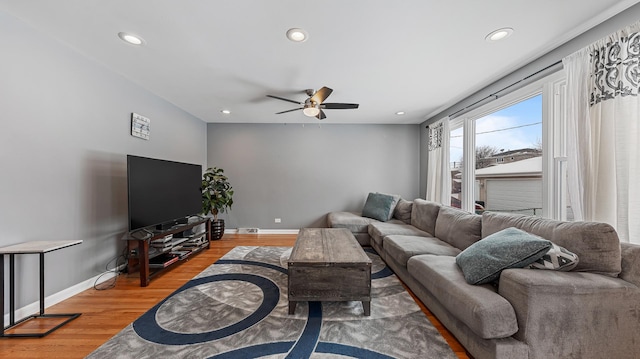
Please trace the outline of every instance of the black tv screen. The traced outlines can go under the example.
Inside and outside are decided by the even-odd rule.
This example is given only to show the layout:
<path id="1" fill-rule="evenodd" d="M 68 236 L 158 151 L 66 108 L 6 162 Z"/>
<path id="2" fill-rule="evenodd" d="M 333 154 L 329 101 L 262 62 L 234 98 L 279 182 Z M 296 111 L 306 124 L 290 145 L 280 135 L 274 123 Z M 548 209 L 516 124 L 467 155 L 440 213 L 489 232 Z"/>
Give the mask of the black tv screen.
<path id="1" fill-rule="evenodd" d="M 202 166 L 199 165 L 127 155 L 127 167 L 129 231 L 145 227 L 176 224 L 182 222 L 188 217 L 200 213 L 202 209 L 201 200 Z"/>

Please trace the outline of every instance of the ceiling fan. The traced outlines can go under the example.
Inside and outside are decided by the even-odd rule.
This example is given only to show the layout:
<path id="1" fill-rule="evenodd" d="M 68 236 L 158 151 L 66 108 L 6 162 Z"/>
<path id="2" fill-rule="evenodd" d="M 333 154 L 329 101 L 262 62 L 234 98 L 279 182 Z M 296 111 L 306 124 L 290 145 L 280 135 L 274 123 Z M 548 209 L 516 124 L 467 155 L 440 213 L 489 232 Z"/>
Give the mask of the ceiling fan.
<path id="1" fill-rule="evenodd" d="M 324 109 L 357 109 L 360 104 L 342 103 L 323 103 L 329 96 L 333 90 L 327 87 L 323 87 L 316 91 L 312 89 L 308 89 L 304 92 L 310 97 L 303 102 L 301 102 L 272 95 L 267 95 L 267 97 L 273 98 L 302 105 L 304 107 L 283 111 L 275 114 L 281 114 L 298 110 L 302 110 L 305 115 L 309 117 L 315 117 L 320 120 L 327 118 L 323 110 Z"/>

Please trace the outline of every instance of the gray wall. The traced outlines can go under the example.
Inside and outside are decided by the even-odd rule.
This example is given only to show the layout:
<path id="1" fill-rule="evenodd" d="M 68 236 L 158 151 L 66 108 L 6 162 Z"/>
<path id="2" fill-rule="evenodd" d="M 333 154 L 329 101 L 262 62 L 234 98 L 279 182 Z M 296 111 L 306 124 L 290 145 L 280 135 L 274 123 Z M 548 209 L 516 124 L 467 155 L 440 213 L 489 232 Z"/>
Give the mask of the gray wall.
<path id="1" fill-rule="evenodd" d="M 223 168 L 235 190 L 234 205 L 230 213 L 225 213 L 221 218 L 226 219 L 226 228 L 255 227 L 262 229 L 293 229 L 315 226 L 324 226 L 326 212 L 344 210 L 361 211 L 368 193 L 373 191 L 395 193 L 409 199 L 417 198 L 419 190 L 419 169 L 420 133 L 418 125 L 323 125 L 311 120 L 311 124 L 208 124 L 208 165 Z M 283 223 L 275 224 L 274 218 L 281 218 Z"/>
<path id="2" fill-rule="evenodd" d="M 423 128 L 428 124 L 436 121 L 454 113 L 472 104 L 549 66 L 569 55 L 608 35 L 636 22 L 640 19 L 640 4 L 637 4 L 624 11 L 553 50 L 515 71 L 459 102 L 442 111 L 426 120 L 422 125 Z M 428 165 L 427 154 L 425 151 L 420 160 L 421 173 L 426 173 L 426 168 Z M 509 89 L 509 91 L 513 91 L 540 78 L 541 77 L 534 77 L 524 82 Z M 424 196 L 426 192 L 426 185 L 421 190 L 420 195 Z M 501 97 L 509 92 L 499 93 Z M 556 69 L 561 68 L 561 65 L 555 67 Z"/>
<path id="3" fill-rule="evenodd" d="M 102 66 L 32 28 L 21 21 L 0 11 L 0 114 L 1 118 L 0 147 L 0 246 L 35 240 L 84 240 L 81 245 L 46 254 L 46 296 L 78 284 L 103 272 L 106 264 L 123 251 L 124 243 L 119 239 L 127 229 L 126 153 L 206 165 L 206 124 L 126 80 Z M 17 309 L 38 300 L 37 255 L 17 256 Z M 130 118 L 132 111 L 151 118 L 151 140 L 145 141 L 130 136 Z"/>

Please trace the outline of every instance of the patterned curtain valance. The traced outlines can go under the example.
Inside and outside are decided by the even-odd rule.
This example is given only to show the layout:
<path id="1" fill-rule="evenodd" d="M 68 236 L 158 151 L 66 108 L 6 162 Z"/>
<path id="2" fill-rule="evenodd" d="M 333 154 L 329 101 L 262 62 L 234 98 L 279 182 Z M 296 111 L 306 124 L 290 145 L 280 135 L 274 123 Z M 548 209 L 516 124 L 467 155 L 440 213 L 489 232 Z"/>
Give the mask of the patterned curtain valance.
<path id="1" fill-rule="evenodd" d="M 637 180 L 640 176 L 640 166 L 637 159 L 640 154 L 638 143 L 640 132 L 637 113 L 640 106 L 640 98 L 638 94 L 640 87 L 640 20 L 564 58 L 563 63 L 566 75 L 567 157 L 567 187 L 574 219 L 578 221 L 591 221 L 607 223 L 614 227 L 621 242 L 640 242 L 640 212 L 638 202 Z"/>
<path id="2" fill-rule="evenodd" d="M 432 125 L 429 128 L 429 140 L 428 151 L 432 151 L 438 148 L 442 147 L 443 133 L 443 123 L 439 122 L 438 124 Z"/>
<path id="3" fill-rule="evenodd" d="M 639 91 L 640 79 L 639 56 L 640 58 L 640 32 L 635 32 L 626 36 L 622 36 L 615 40 L 610 42 L 603 46 L 596 46 L 591 52 L 590 57 L 592 86 L 589 101 L 591 106 L 618 96 L 637 96 Z"/>

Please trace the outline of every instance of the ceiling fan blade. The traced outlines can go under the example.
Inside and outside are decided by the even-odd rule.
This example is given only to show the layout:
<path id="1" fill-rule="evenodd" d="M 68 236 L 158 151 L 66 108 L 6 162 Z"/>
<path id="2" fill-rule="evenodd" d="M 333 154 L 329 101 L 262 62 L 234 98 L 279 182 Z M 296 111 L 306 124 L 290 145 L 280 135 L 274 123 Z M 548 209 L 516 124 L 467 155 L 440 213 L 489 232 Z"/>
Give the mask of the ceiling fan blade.
<path id="1" fill-rule="evenodd" d="M 327 109 L 357 109 L 359 106 L 359 104 L 343 103 L 325 103 L 320 105 L 322 106 L 320 107 Z"/>
<path id="2" fill-rule="evenodd" d="M 295 108 L 297 109 L 293 109 L 280 112 L 276 113 L 277 114 L 281 114 L 290 112 L 300 110 L 304 108 Z"/>
<path id="3" fill-rule="evenodd" d="M 325 113 L 321 110 L 320 111 L 316 117 L 317 119 L 322 120 L 326 118 L 326 117 Z"/>
<path id="4" fill-rule="evenodd" d="M 327 87 L 323 87 L 317 91 L 311 98 L 311 101 L 316 102 L 314 103 L 319 104 L 321 103 L 329 97 L 333 90 Z"/>
<path id="5" fill-rule="evenodd" d="M 265 95 L 268 97 L 281 100 L 298 104 L 304 104 L 301 102 L 284 98 L 272 95 Z"/>

